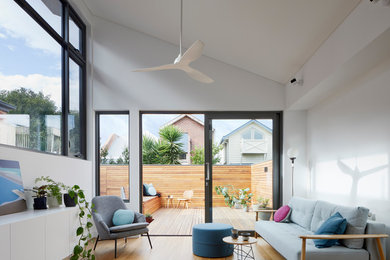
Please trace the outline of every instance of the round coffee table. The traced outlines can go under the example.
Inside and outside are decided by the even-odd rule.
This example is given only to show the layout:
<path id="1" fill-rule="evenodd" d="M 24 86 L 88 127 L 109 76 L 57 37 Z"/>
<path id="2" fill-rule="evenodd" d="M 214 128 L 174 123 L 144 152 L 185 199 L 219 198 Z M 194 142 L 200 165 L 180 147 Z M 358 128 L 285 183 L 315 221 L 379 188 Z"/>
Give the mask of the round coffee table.
<path id="1" fill-rule="evenodd" d="M 223 242 L 234 245 L 234 252 L 237 256 L 237 259 L 241 260 L 246 259 L 255 259 L 253 250 L 252 245 L 253 244 L 257 243 L 257 239 L 250 236 L 248 241 L 244 241 L 241 235 L 238 239 L 234 239 L 230 236 L 223 238 Z"/>

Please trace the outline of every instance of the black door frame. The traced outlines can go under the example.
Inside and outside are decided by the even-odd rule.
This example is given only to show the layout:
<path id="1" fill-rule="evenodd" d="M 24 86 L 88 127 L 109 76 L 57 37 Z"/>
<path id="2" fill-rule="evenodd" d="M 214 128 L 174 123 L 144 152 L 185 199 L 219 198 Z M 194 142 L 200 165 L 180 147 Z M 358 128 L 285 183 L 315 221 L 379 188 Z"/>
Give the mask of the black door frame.
<path id="1" fill-rule="evenodd" d="M 279 111 L 259 112 L 249 112 L 241 111 L 243 112 L 232 111 L 230 112 L 209 112 L 205 113 L 205 123 L 204 121 L 205 137 L 205 222 L 209 223 L 213 221 L 212 202 L 213 198 L 212 194 L 213 190 L 212 157 L 212 120 L 219 119 L 264 119 L 273 119 L 273 132 L 272 130 L 273 144 L 272 150 L 273 158 L 273 208 L 279 208 L 282 203 L 283 194 L 282 193 L 282 143 L 283 132 L 282 122 L 283 112 Z"/>
<path id="2" fill-rule="evenodd" d="M 279 208 L 282 204 L 283 192 L 282 185 L 282 164 L 283 142 L 283 111 L 209 111 L 169 111 L 141 110 L 139 112 L 139 206 L 140 212 L 142 212 L 143 182 L 142 144 L 142 116 L 145 114 L 204 114 L 204 126 L 205 136 L 204 140 L 205 144 L 205 212 L 205 222 L 207 223 L 212 222 L 212 167 L 208 167 L 206 165 L 212 166 L 211 161 L 212 161 L 210 140 L 209 135 L 209 130 L 211 119 L 273 119 L 273 129 L 272 133 L 273 137 L 273 200 L 273 208 Z M 206 169 L 209 168 L 210 172 L 208 174 Z"/>

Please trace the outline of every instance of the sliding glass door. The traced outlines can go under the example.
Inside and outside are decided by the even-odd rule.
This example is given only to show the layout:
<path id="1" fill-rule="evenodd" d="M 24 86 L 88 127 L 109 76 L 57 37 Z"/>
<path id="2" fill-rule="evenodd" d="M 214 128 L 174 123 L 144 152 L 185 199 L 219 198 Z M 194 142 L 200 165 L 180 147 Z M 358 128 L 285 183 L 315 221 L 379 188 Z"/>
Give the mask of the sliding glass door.
<path id="1" fill-rule="evenodd" d="M 206 222 L 215 222 L 229 224 L 240 230 L 254 230 L 255 212 L 260 200 L 267 201 L 270 208 L 278 207 L 281 198 L 280 189 L 280 113 L 251 113 L 237 112 L 225 113 L 219 112 L 217 113 L 207 113 L 205 119 L 206 135 L 205 186 L 206 194 L 205 199 L 206 205 Z"/>

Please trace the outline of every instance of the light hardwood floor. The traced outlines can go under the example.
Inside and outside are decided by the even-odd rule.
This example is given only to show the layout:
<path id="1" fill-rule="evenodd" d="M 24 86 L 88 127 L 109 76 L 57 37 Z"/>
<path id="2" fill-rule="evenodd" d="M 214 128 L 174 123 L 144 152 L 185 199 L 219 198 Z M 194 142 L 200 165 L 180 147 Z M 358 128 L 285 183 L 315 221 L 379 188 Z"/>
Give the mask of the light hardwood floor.
<path id="1" fill-rule="evenodd" d="M 192 228 L 194 224 L 204 223 L 204 209 L 200 208 L 179 209 L 175 208 L 161 208 L 152 214 L 155 220 L 149 225 L 150 234 L 155 235 L 192 235 Z M 213 222 L 230 224 L 235 228 L 241 230 L 254 230 L 255 218 L 255 212 L 245 212 L 241 209 L 231 209 L 228 207 L 215 207 L 213 210 Z"/>
<path id="2" fill-rule="evenodd" d="M 192 237 L 151 237 L 153 249 L 150 249 L 147 237 L 142 237 L 138 238 L 128 239 L 127 245 L 123 239 L 118 240 L 118 260 L 128 259 L 137 260 L 205 260 L 209 259 L 218 260 L 232 260 L 237 258 L 232 256 L 225 258 L 204 258 L 196 256 L 192 254 Z M 275 251 L 270 245 L 260 238 L 259 238 L 257 243 L 253 247 L 256 260 L 281 260 L 285 259 Z M 97 260 L 109 260 L 114 259 L 114 241 L 100 241 L 97 246 L 95 253 Z"/>

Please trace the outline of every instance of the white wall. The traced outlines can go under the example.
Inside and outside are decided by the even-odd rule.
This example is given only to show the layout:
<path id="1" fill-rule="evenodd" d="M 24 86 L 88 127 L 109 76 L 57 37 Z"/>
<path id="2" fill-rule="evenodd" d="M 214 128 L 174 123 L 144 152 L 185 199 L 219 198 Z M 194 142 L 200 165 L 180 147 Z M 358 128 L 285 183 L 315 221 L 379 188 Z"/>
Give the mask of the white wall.
<path id="1" fill-rule="evenodd" d="M 35 185 L 34 181 L 36 177 L 43 176 L 50 176 L 55 180 L 65 183 L 67 185 L 72 185 L 77 184 L 86 191 L 87 200 L 92 197 L 93 186 L 91 181 L 92 179 L 92 162 L 84 160 L 70 158 L 62 156 L 53 155 L 29 151 L 15 148 L 7 147 L 0 145 L 0 159 L 19 161 L 21 170 L 24 187 L 31 187 Z"/>
<path id="2" fill-rule="evenodd" d="M 390 172 L 389 168 L 390 156 L 390 104 L 389 100 L 390 94 L 390 59 L 387 59 L 343 88 L 337 93 L 308 111 L 308 157 L 312 181 L 309 191 L 310 197 L 317 198 L 343 204 L 367 206 L 376 215 L 379 222 L 383 222 L 389 225 L 390 221 L 388 217 L 390 210 Z"/>
<path id="3" fill-rule="evenodd" d="M 138 210 L 139 199 L 139 110 L 196 110 L 200 111 L 211 110 L 220 111 L 247 110 L 261 111 L 268 110 L 282 110 L 284 106 L 284 87 L 275 82 L 204 56 L 194 63 L 193 66 L 208 74 L 216 81 L 212 84 L 204 84 L 196 82 L 180 71 L 138 72 L 132 72 L 134 69 L 155 66 L 173 62 L 178 54 L 178 47 L 152 37 L 98 18 L 94 22 L 94 53 L 93 104 L 95 110 L 130 110 L 130 206 Z"/>
<path id="4" fill-rule="evenodd" d="M 297 149 L 300 152 L 295 161 L 294 168 L 294 196 L 308 197 L 307 195 L 309 176 L 307 168 L 306 141 L 307 114 L 306 111 L 285 111 L 283 117 L 283 183 L 283 203 L 287 204 L 291 198 L 292 192 L 292 169 L 291 160 L 288 158 L 287 153 L 288 149 L 293 148 Z"/>

